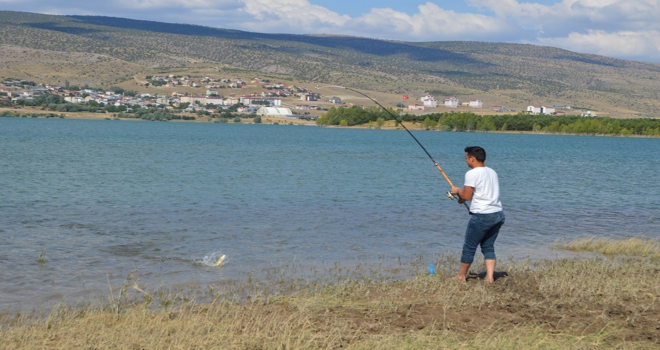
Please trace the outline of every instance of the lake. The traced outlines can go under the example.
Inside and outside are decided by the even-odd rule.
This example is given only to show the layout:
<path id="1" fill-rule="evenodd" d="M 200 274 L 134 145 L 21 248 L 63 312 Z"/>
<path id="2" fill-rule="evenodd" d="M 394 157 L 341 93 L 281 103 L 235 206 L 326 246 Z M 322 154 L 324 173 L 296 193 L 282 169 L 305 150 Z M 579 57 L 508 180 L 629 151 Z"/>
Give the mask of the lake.
<path id="1" fill-rule="evenodd" d="M 61 301 L 72 302 L 108 292 L 108 284 L 119 286 L 132 271 L 137 271 L 141 283 L 150 287 L 215 283 L 222 280 L 243 278 L 250 271 L 293 263 L 311 265 L 335 262 L 341 266 L 418 259 L 427 264 L 443 252 L 459 254 L 468 216 L 465 208 L 444 196 L 449 187 L 428 157 L 405 131 L 329 128 L 306 126 L 16 118 L 0 118 L 0 310 L 19 310 Z M 496 246 L 499 259 L 519 258 L 550 259 L 566 255 L 549 247 L 554 240 L 588 236 L 623 238 L 633 236 L 656 238 L 660 228 L 660 139 L 513 134 L 412 131 L 454 182 L 461 186 L 466 170 L 463 147 L 478 144 L 488 152 L 487 164 L 499 173 L 506 219 Z M 221 268 L 208 267 L 203 261 L 226 253 L 226 265 Z"/>

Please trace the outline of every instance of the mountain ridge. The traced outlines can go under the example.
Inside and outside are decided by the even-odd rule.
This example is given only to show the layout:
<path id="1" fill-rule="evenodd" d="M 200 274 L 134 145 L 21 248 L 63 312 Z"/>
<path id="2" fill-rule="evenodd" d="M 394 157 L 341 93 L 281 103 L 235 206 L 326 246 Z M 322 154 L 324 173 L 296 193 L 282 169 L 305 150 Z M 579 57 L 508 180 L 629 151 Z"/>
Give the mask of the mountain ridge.
<path id="1" fill-rule="evenodd" d="M 285 74 L 301 82 L 341 85 L 392 94 L 420 95 L 428 91 L 452 92 L 470 98 L 480 98 L 492 104 L 510 105 L 520 109 L 528 105 L 551 103 L 591 107 L 609 115 L 622 117 L 657 116 L 660 112 L 660 64 L 625 60 L 589 54 L 581 54 L 558 48 L 525 44 L 449 41 L 437 42 L 409 42 L 334 35 L 266 34 L 227 29 L 100 16 L 59 16 L 20 12 L 0 11 L 0 44 L 48 52 L 69 52 L 73 55 L 99 55 L 115 63 L 113 78 L 95 79 L 89 71 L 67 66 L 73 80 L 79 76 L 102 85 L 117 84 L 150 71 L 175 67 L 185 68 L 203 65 L 233 67 L 259 73 Z M 35 70 L 46 72 L 50 66 L 34 57 Z M 6 65 L 0 68 L 0 76 L 12 75 L 12 69 Z M 33 68 L 21 66 L 14 71 L 30 72 Z M 57 66 L 50 65 L 51 73 L 57 73 Z"/>

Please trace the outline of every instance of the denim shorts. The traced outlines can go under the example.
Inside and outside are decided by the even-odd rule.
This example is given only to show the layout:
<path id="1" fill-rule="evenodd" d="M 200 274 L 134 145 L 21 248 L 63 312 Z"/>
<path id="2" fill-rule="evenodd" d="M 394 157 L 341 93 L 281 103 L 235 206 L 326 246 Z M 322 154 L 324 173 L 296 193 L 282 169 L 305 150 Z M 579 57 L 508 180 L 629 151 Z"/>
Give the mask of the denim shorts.
<path id="1" fill-rule="evenodd" d="M 480 245 L 485 260 L 496 260 L 494 244 L 500 229 L 506 220 L 504 214 L 501 210 L 500 212 L 485 214 L 473 214 L 470 218 L 466 231 L 465 236 L 461 259 L 461 263 L 472 263 L 478 245 Z"/>

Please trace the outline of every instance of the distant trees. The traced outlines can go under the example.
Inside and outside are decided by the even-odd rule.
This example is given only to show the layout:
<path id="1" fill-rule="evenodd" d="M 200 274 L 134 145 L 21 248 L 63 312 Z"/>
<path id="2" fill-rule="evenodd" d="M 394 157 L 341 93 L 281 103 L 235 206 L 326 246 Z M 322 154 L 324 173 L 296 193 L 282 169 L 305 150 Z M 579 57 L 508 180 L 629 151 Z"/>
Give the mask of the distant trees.
<path id="1" fill-rule="evenodd" d="M 422 127 L 427 130 L 429 130 L 436 129 L 438 124 L 437 121 L 433 120 L 429 117 L 427 117 L 422 123 Z"/>
<path id="2" fill-rule="evenodd" d="M 421 115 L 406 114 L 398 115 L 394 110 L 389 111 L 405 123 L 415 124 L 419 123 L 422 129 L 429 130 L 457 131 L 461 132 L 472 131 L 488 132 L 497 131 L 513 131 L 591 135 L 627 135 L 660 136 L 660 119 L 639 118 L 635 119 L 619 119 L 570 116 L 536 115 L 521 114 L 511 115 L 492 115 L 480 116 L 470 112 L 452 113 L 438 113 Z M 349 126 L 367 124 L 372 127 L 377 120 L 381 120 L 379 127 L 383 125 L 384 121 L 393 119 L 390 114 L 377 107 L 362 108 L 355 106 L 348 108 L 333 108 L 317 119 L 317 125 L 330 125 Z"/>
<path id="3" fill-rule="evenodd" d="M 128 118 L 148 120 L 155 121 L 167 121 L 175 119 L 182 119 L 182 117 L 174 115 L 170 112 L 166 110 L 152 109 L 139 109 L 132 113 L 120 112 L 117 116 L 121 118 Z"/>
<path id="4" fill-rule="evenodd" d="M 162 86 L 163 86 L 167 84 L 167 81 L 161 80 L 149 80 L 150 85 L 155 87 Z"/>
<path id="5" fill-rule="evenodd" d="M 478 116 L 471 113 L 455 113 L 451 114 L 430 115 L 431 120 L 437 117 L 438 125 L 443 126 L 448 130 L 459 131 L 517 131 L 590 135 L 641 135 L 656 136 L 660 135 L 660 119 L 619 119 L 570 116 L 534 115 L 521 114 L 513 115 L 498 115 Z"/>
<path id="6" fill-rule="evenodd" d="M 113 92 L 116 94 L 128 96 L 135 96 L 137 95 L 137 91 L 133 90 L 126 90 L 120 87 L 115 86 L 111 86 L 108 90 Z"/>
<path id="7" fill-rule="evenodd" d="M 317 125 L 337 125 L 350 126 L 366 124 L 371 121 L 376 122 L 380 117 L 383 121 L 390 120 L 393 118 L 385 111 L 377 106 L 371 106 L 364 108 L 353 106 L 349 108 L 338 108 L 332 107 L 328 112 L 323 114 L 317 121 Z M 390 108 L 389 111 L 394 114 L 399 112 L 397 112 Z"/>

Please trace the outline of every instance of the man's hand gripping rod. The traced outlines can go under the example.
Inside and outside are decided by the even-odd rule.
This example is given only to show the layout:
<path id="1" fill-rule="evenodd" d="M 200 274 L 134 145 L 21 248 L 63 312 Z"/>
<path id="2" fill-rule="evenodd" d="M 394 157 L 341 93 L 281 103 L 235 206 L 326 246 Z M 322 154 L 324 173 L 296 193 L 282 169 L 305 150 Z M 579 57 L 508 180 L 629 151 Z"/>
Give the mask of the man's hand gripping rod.
<path id="1" fill-rule="evenodd" d="M 401 125 L 423 150 L 426 154 L 432 161 L 435 166 L 440 172 L 444 178 L 451 187 L 455 187 L 452 182 L 443 170 L 426 149 L 412 133 L 408 129 L 399 118 L 398 118 L 386 108 L 374 99 L 367 95 L 357 90 L 351 88 L 335 85 L 331 85 L 323 87 L 332 87 L 341 88 L 355 92 L 367 98 L 372 101 L 386 112 L 395 120 Z M 446 191 L 446 196 L 452 200 L 456 200 L 456 196 L 449 191 Z M 469 213 L 469 207 L 466 202 L 459 198 L 459 204 L 463 204 L 467 208 Z M 316 89 L 319 89 L 318 85 Z"/>

